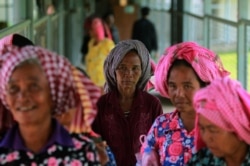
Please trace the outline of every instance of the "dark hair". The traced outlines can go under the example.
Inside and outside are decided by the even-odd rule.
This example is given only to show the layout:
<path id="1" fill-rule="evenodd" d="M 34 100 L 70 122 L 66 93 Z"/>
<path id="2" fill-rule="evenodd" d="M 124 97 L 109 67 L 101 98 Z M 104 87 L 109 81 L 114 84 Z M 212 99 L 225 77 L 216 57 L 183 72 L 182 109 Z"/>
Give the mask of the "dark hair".
<path id="1" fill-rule="evenodd" d="M 142 7 L 144 8 L 141 8 L 141 15 L 143 16 L 147 16 L 150 12 L 150 8 L 146 7 Z"/>
<path id="2" fill-rule="evenodd" d="M 109 16 L 113 15 L 114 17 L 114 12 L 112 11 L 108 11 L 103 15 L 102 19 L 103 17 L 103 20 L 107 19 Z"/>
<path id="3" fill-rule="evenodd" d="M 34 45 L 34 43 L 30 40 L 27 38 L 23 36 L 18 34 L 15 34 L 13 35 L 12 44 L 19 47 L 23 47 L 29 45 Z"/>
<path id="4" fill-rule="evenodd" d="M 186 60 L 180 59 L 175 59 L 173 63 L 169 69 L 168 73 L 167 74 L 167 80 L 169 80 L 169 74 L 172 70 L 174 67 L 180 66 L 184 66 L 192 69 L 193 70 L 200 85 L 200 87 L 204 87 L 208 85 L 210 83 L 202 81 L 200 77 L 198 75 L 193 68 L 190 63 L 189 64 Z"/>

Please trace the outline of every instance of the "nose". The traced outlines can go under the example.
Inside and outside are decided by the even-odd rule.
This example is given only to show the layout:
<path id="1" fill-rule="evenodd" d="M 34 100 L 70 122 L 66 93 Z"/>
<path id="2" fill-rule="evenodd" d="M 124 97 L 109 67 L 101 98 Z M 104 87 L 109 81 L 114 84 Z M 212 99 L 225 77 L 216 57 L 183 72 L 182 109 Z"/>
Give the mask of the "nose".
<path id="1" fill-rule="evenodd" d="M 124 75 L 127 76 L 131 76 L 133 74 L 133 70 L 132 69 L 128 69 L 128 68 L 124 71 Z"/>
<path id="2" fill-rule="evenodd" d="M 23 90 L 19 92 L 17 96 L 17 99 L 22 102 L 27 102 L 29 99 L 30 95 L 28 91 L 27 90 Z"/>
<path id="3" fill-rule="evenodd" d="M 180 87 L 176 89 L 176 96 L 181 96 L 179 97 L 184 96 L 185 93 L 183 88 Z"/>

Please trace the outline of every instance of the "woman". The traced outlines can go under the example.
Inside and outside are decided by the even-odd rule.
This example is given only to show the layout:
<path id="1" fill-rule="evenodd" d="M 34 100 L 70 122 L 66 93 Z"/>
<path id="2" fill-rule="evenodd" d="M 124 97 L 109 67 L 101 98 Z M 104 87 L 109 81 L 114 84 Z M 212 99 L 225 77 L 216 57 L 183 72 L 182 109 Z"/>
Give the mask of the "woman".
<path id="1" fill-rule="evenodd" d="M 110 53 L 105 61 L 104 66 L 106 81 L 106 85 L 105 89 L 107 93 L 100 98 L 97 104 L 98 112 L 97 116 L 93 124 L 93 130 L 101 135 L 110 147 L 114 154 L 118 166 L 134 166 L 136 162 L 135 154 L 139 152 L 140 146 L 139 138 L 141 134 L 146 134 L 156 117 L 163 113 L 160 101 L 155 97 L 144 91 L 146 85 L 151 75 L 150 70 L 151 67 L 150 62 L 150 55 L 146 48 L 140 41 L 134 40 L 126 40 L 118 43 Z"/>
<path id="2" fill-rule="evenodd" d="M 246 166 L 250 165 L 250 127 L 249 129 L 250 121 L 250 96 L 238 82 L 227 77 L 226 78 L 215 80 L 210 85 L 196 93 L 194 97 L 194 107 L 196 111 L 196 122 L 195 126 L 196 130 L 196 146 L 198 153 L 194 155 L 187 165 L 196 165 L 207 165 L 220 166 L 224 165 L 229 166 Z"/>
<path id="3" fill-rule="evenodd" d="M 86 61 L 86 71 L 91 80 L 98 86 L 102 88 L 103 88 L 105 81 L 103 69 L 103 65 L 106 58 L 111 50 L 114 46 L 112 39 L 106 38 L 105 35 L 105 31 L 102 20 L 99 18 L 95 18 L 91 21 L 91 25 L 90 32 L 91 39 L 88 44 L 88 52 L 86 56 L 85 63 Z"/>
<path id="4" fill-rule="evenodd" d="M 193 145 L 194 133 L 195 112 L 192 104 L 193 96 L 198 89 L 204 87 L 216 78 L 228 75 L 228 72 L 224 70 L 222 65 L 219 60 L 219 57 L 217 56 L 211 51 L 193 42 L 184 42 L 172 46 L 167 49 L 157 65 L 155 73 L 155 82 L 156 90 L 158 90 L 162 96 L 169 98 L 176 109 L 174 112 L 161 115 L 155 121 L 148 133 L 145 141 L 141 150 L 142 154 L 142 165 L 146 165 L 150 164 L 155 165 L 184 165 L 191 157 L 195 150 Z"/>
<path id="5" fill-rule="evenodd" d="M 4 105 L 10 112 L 15 120 L 10 128 L 3 137 L 0 143 L 0 165 L 34 165 L 41 164 L 50 165 L 54 164 L 59 165 L 71 165 L 75 164 L 100 165 L 96 149 L 92 141 L 83 135 L 79 134 L 70 134 L 53 118 L 54 114 L 62 113 L 72 108 L 82 107 L 81 103 L 82 91 L 79 93 L 79 87 L 72 76 L 73 75 L 80 79 L 84 77 L 79 74 L 71 74 L 75 68 L 62 56 L 52 53 L 45 49 L 39 47 L 29 46 L 18 48 L 8 46 L 5 53 L 0 57 L 1 63 L 0 79 L 1 99 Z M 90 124 L 94 116 L 93 105 L 89 103 L 87 110 L 84 123 L 86 131 L 90 131 Z"/>

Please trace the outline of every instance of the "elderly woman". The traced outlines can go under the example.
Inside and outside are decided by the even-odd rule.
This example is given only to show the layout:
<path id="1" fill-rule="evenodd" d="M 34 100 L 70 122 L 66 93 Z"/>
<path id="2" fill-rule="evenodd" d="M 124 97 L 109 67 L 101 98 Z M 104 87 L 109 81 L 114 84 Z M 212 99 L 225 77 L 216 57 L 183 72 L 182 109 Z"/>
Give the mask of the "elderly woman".
<path id="1" fill-rule="evenodd" d="M 4 135 L 0 143 L 0 165 L 31 165 L 42 164 L 49 165 L 53 164 L 60 165 L 72 165 L 76 164 L 89 165 L 100 165 L 96 149 L 93 143 L 88 138 L 81 134 L 69 134 L 53 117 L 54 114 L 62 113 L 72 108 L 76 108 L 83 107 L 82 103 L 83 95 L 86 91 L 76 81 L 76 77 L 79 81 L 84 77 L 78 72 L 73 72 L 76 70 L 65 58 L 40 47 L 28 46 L 21 48 L 12 47 L 6 47 L 7 51 L 0 57 L 1 63 L 0 79 L 1 99 L 5 107 L 9 110 L 15 121 L 12 122 L 11 127 Z M 89 102 L 89 105 L 85 105 L 85 122 L 84 120 L 85 131 L 89 131 L 91 128 L 90 124 L 93 120 L 94 114 L 93 104 Z M 101 92 L 96 89 L 99 94 Z"/>
<path id="2" fill-rule="evenodd" d="M 158 90 L 162 96 L 169 98 L 176 108 L 174 112 L 163 114 L 156 119 L 148 134 L 141 150 L 142 154 L 142 165 L 184 165 L 191 157 L 195 150 L 193 143 L 194 136 L 195 111 L 192 105 L 193 96 L 198 89 L 204 87 L 216 78 L 228 75 L 228 72 L 224 70 L 219 58 L 211 51 L 193 42 L 186 42 L 178 44 L 172 46 L 167 49 L 157 65 L 155 73 L 155 82 L 156 90 Z"/>
<path id="3" fill-rule="evenodd" d="M 98 109 L 98 113 L 93 125 L 93 130 L 100 134 L 110 147 L 114 154 L 118 166 L 134 166 L 136 163 L 135 153 L 138 153 L 140 148 L 140 143 L 139 138 L 141 134 L 146 134 L 156 117 L 163 113 L 160 101 L 155 97 L 144 91 L 146 85 L 151 75 L 150 70 L 150 55 L 143 43 L 136 40 L 126 40 L 118 43 L 110 53 L 105 61 L 104 67 L 106 79 L 106 85 L 105 89 L 107 93 L 100 98 L 97 104 Z"/>
<path id="4" fill-rule="evenodd" d="M 250 104 L 250 95 L 243 88 L 238 81 L 232 80 L 227 77 L 226 78 L 215 80 L 210 85 L 196 93 L 194 97 L 194 107 L 196 111 L 196 122 L 195 126 L 196 130 L 196 138 L 195 142 L 198 153 L 193 156 L 187 165 L 207 165 L 220 166 L 224 165 L 231 166 L 246 166 L 250 165 Z"/>

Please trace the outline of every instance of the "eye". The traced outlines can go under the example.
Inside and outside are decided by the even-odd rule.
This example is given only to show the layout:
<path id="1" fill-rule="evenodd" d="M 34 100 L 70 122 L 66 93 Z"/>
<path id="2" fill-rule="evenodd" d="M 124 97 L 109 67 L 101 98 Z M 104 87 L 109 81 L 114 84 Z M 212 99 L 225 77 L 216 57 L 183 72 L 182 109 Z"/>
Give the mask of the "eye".
<path id="1" fill-rule="evenodd" d="M 168 83 L 168 88 L 173 90 L 174 89 L 177 87 L 175 85 L 170 83 L 169 85 Z"/>
<path id="2" fill-rule="evenodd" d="M 142 69 L 138 66 L 136 66 L 131 69 L 135 72 L 138 72 Z"/>
<path id="3" fill-rule="evenodd" d="M 16 95 L 14 94 L 18 93 L 19 89 L 19 87 L 15 85 L 11 85 L 7 87 L 7 93 L 11 95 Z"/>
<path id="4" fill-rule="evenodd" d="M 32 93 L 33 92 L 40 90 L 40 86 L 36 83 L 32 83 L 31 85 L 30 83 L 29 89 Z"/>
<path id="5" fill-rule="evenodd" d="M 210 127 L 212 128 L 209 128 L 209 132 L 213 133 L 216 134 L 214 133 L 219 133 L 219 129 L 214 127 Z"/>
<path id="6" fill-rule="evenodd" d="M 199 126 L 199 130 L 201 134 L 205 132 L 205 128 L 201 126 Z"/>
<path id="7" fill-rule="evenodd" d="M 191 89 L 192 87 L 193 86 L 189 84 L 185 84 L 184 87 L 186 89 Z"/>
<path id="8" fill-rule="evenodd" d="M 126 71 L 126 67 L 124 66 L 118 66 L 117 70 L 124 71 Z"/>

